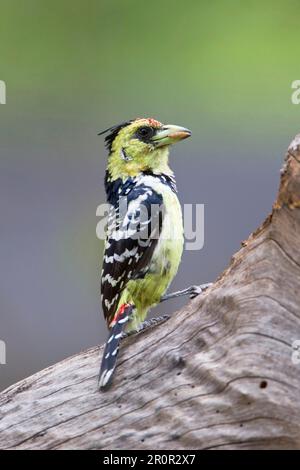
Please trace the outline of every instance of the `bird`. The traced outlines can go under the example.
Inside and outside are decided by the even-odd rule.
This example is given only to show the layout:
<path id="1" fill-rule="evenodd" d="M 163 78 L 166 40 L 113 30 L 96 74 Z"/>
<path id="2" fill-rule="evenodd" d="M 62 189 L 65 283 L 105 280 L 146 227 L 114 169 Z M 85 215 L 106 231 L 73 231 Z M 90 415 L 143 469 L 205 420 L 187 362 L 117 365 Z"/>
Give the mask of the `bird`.
<path id="1" fill-rule="evenodd" d="M 108 151 L 108 161 L 105 177 L 105 189 L 109 208 L 101 278 L 101 299 L 104 316 L 106 320 L 109 332 L 102 359 L 99 376 L 99 389 L 106 389 L 111 383 L 116 364 L 120 341 L 124 335 L 142 328 L 150 308 L 164 300 L 186 294 L 197 295 L 210 285 L 195 286 L 170 294 L 165 293 L 176 274 L 181 260 L 184 242 L 184 236 L 182 212 L 178 197 L 174 174 L 169 165 L 169 154 L 170 146 L 191 136 L 191 131 L 187 128 L 175 125 L 166 125 L 153 118 L 137 118 L 126 121 L 102 131 L 99 135 L 107 134 L 104 140 Z"/>

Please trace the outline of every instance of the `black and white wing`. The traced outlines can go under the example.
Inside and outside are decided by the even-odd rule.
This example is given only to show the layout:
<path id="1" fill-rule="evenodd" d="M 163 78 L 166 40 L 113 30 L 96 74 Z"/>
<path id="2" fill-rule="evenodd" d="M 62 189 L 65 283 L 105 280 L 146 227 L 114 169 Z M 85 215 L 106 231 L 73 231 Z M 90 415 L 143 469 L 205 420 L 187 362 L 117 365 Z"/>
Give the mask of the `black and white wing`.
<path id="1" fill-rule="evenodd" d="M 120 197 L 118 206 L 112 204 L 108 219 L 107 232 L 101 280 L 101 296 L 104 315 L 109 326 L 115 314 L 120 297 L 129 280 L 142 278 L 146 273 L 161 230 L 163 217 L 163 197 L 147 185 L 135 185 L 126 195 Z"/>

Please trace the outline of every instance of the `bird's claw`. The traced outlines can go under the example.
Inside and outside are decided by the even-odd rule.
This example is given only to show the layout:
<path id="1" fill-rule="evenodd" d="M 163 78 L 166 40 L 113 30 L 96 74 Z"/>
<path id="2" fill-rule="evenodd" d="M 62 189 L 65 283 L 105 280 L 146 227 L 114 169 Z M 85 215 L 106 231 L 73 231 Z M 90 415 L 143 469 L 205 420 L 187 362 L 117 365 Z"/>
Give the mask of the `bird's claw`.
<path id="1" fill-rule="evenodd" d="M 189 289 L 189 295 L 190 299 L 192 299 L 196 297 L 207 289 L 212 286 L 212 283 L 205 283 L 207 284 L 195 285 L 191 286 Z"/>
<path id="2" fill-rule="evenodd" d="M 167 320 L 168 318 L 169 320 L 169 315 L 166 314 L 158 317 L 154 317 L 148 320 L 143 321 L 138 327 L 136 331 L 139 332 L 145 329 L 150 327 Z"/>

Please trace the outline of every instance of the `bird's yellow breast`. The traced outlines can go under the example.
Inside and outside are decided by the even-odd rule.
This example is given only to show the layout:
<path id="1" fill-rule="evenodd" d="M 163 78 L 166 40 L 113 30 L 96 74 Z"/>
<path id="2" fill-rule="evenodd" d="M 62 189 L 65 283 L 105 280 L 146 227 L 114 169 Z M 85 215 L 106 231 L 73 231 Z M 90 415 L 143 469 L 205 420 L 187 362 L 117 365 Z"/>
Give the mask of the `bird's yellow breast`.
<path id="1" fill-rule="evenodd" d="M 125 302 L 132 302 L 136 307 L 135 315 L 129 324 L 127 330 L 136 329 L 140 323 L 144 320 L 150 307 L 156 305 L 166 291 L 177 272 L 182 255 L 184 239 L 183 234 L 183 225 L 181 208 L 177 196 L 168 185 L 158 182 L 152 183 L 151 187 L 157 192 L 162 195 L 164 204 L 164 213 L 161 232 L 150 263 L 148 272 L 143 279 L 130 280 L 127 285 L 121 297 L 119 305 Z"/>

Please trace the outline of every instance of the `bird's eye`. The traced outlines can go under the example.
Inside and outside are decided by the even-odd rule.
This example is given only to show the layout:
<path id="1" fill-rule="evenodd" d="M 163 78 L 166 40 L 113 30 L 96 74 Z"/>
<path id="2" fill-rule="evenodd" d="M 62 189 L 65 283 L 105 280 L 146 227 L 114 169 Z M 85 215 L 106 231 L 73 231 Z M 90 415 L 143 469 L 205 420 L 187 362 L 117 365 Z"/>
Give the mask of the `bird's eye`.
<path id="1" fill-rule="evenodd" d="M 155 132 L 153 128 L 151 127 L 144 126 L 139 128 L 136 133 L 137 137 L 141 139 L 142 140 L 150 139 L 154 134 Z"/>

